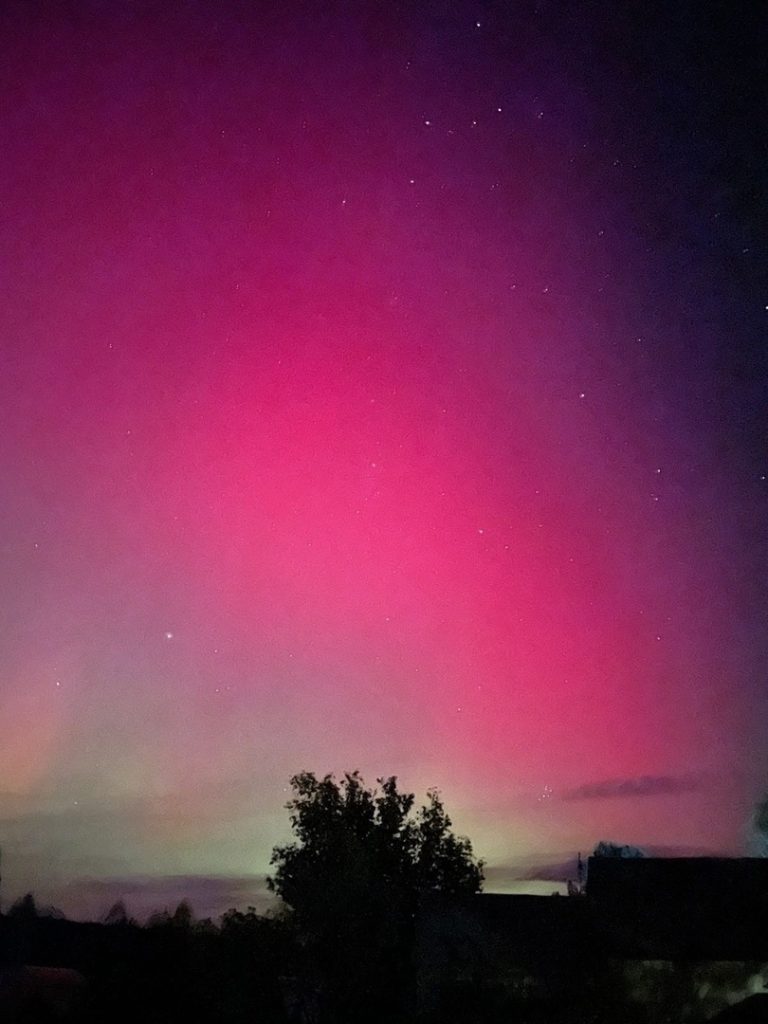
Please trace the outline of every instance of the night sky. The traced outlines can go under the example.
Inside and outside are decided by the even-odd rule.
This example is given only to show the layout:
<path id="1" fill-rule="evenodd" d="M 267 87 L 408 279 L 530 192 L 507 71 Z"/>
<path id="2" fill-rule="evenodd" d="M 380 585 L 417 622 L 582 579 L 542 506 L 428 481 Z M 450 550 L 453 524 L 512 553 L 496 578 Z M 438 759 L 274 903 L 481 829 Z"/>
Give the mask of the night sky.
<path id="1" fill-rule="evenodd" d="M 73 913 L 86 913 L 85 885 L 149 886 L 156 903 L 187 875 L 191 900 L 264 874 L 272 845 L 287 838 L 287 779 L 299 769 L 397 776 L 409 791 L 438 786 L 457 827 L 489 862 L 491 883 L 592 848 L 601 837 L 669 851 L 746 852 L 750 808 L 768 782 L 766 346 L 766 33 L 755 4 L 394 1 L 59 2 L 2 4 L 0 164 L 0 821 L 5 901 L 30 888 Z"/>

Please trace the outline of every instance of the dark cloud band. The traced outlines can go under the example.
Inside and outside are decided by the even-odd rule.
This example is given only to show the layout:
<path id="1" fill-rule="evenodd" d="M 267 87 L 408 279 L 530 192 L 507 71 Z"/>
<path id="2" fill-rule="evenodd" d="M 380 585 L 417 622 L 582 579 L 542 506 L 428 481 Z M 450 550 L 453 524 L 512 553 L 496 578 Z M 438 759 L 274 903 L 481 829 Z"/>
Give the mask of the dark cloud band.
<path id="1" fill-rule="evenodd" d="M 696 775 L 674 776 L 667 775 L 655 776 L 645 775 L 637 777 L 614 779 L 585 784 L 566 792 L 563 796 L 563 800 L 584 800 L 671 795 L 696 791 L 702 787 L 702 779 Z"/>

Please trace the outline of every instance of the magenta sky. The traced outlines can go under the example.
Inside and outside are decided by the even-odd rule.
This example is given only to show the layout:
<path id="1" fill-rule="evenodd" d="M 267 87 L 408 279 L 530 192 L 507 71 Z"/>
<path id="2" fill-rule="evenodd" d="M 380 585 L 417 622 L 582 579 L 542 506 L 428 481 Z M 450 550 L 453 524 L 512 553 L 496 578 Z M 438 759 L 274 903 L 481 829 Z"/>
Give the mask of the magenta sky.
<path id="1" fill-rule="evenodd" d="M 749 32 L 666 15 L 572 24 L 557 4 L 496 4 L 93 3 L 11 4 L 3 12 L 1 406 L 0 831 L 9 890 L 48 889 L 82 877 L 261 874 L 272 845 L 285 837 L 287 777 L 299 769 L 397 774 L 410 789 L 439 785 L 456 822 L 494 866 L 561 858 L 600 839 L 735 852 L 744 849 L 744 823 L 765 775 L 765 456 L 759 434 L 765 365 L 758 362 L 768 294 L 760 266 L 759 208 L 752 199 L 755 50 Z"/>

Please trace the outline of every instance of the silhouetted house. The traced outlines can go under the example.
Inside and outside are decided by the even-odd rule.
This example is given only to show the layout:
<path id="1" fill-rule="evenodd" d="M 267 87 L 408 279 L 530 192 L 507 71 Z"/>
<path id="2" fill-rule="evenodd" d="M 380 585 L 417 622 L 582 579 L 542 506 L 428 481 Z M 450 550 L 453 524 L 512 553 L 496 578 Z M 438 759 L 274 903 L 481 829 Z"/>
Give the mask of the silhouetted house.
<path id="1" fill-rule="evenodd" d="M 417 992 L 420 1009 L 429 1011 L 464 994 L 469 1004 L 491 989 L 509 1002 L 542 999 L 567 1002 L 582 975 L 596 968 L 598 976 L 612 970 L 640 1001 L 663 997 L 663 985 L 689 987 L 695 997 L 707 987 L 712 1011 L 761 987 L 759 971 L 768 958 L 768 860 L 716 858 L 605 858 L 589 859 L 585 896 L 565 897 L 485 894 L 457 899 L 435 897 L 422 902 L 416 929 Z"/>
<path id="2" fill-rule="evenodd" d="M 768 858 L 594 858 L 589 859 L 586 889 L 593 933 L 605 955 L 634 959 L 743 961 L 768 959 Z"/>

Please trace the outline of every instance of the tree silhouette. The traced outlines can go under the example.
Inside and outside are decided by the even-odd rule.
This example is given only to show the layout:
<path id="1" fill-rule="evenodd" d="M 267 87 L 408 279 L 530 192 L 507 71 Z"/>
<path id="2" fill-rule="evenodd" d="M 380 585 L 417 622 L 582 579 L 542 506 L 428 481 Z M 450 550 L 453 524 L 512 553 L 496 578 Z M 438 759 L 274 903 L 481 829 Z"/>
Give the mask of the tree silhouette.
<path id="1" fill-rule="evenodd" d="M 172 918 L 167 908 L 166 908 L 161 911 L 156 911 L 151 914 L 147 920 L 146 925 L 147 929 L 158 929 L 167 928 L 170 926 Z"/>
<path id="2" fill-rule="evenodd" d="M 274 848 L 271 860 L 276 869 L 266 884 L 291 908 L 298 943 L 299 971 L 314 1000 L 319 1000 L 321 1018 L 347 1021 L 397 1019 L 398 1007 L 409 987 L 408 970 L 414 919 L 420 897 L 430 893 L 471 894 L 482 889 L 483 863 L 474 857 L 470 841 L 451 832 L 452 824 L 435 789 L 428 792 L 428 803 L 413 814 L 414 795 L 398 792 L 396 778 L 377 779 L 380 789 L 367 788 L 358 771 L 345 774 L 340 783 L 330 774 L 320 779 L 312 772 L 303 772 L 290 779 L 294 797 L 287 805 L 296 841 Z"/>
<path id="3" fill-rule="evenodd" d="M 625 845 L 617 844 L 609 841 L 601 840 L 596 846 L 592 854 L 595 857 L 609 857 L 631 859 L 645 858 L 647 855 L 641 848 L 631 845 Z"/>
<path id="4" fill-rule="evenodd" d="M 182 899 L 177 906 L 170 920 L 171 925 L 176 928 L 184 930 L 190 930 L 194 921 L 194 914 L 190 904 L 186 899 Z"/>
<path id="5" fill-rule="evenodd" d="M 33 893 L 28 893 L 20 897 L 13 903 L 8 912 L 8 917 L 18 920 L 35 920 L 41 916 L 34 897 Z"/>
<path id="6" fill-rule="evenodd" d="M 286 805 L 297 842 L 274 848 L 270 863 L 276 866 L 275 874 L 267 879 L 268 887 L 308 923 L 319 913 L 325 913 L 330 898 L 335 902 L 346 895 L 365 902 L 366 894 L 385 888 L 411 898 L 427 892 L 474 893 L 482 889 L 483 863 L 474 858 L 469 839 L 452 834 L 452 824 L 435 789 L 428 792 L 428 804 L 411 817 L 415 796 L 398 792 L 396 777 L 377 780 L 382 791 L 366 788 L 359 772 L 346 773 L 339 784 L 330 774 L 319 780 L 312 772 L 303 772 L 290 779 L 295 797 Z"/>
<path id="7" fill-rule="evenodd" d="M 110 926 L 124 926 L 136 923 L 129 917 L 124 900 L 118 899 L 108 910 L 102 919 L 104 924 Z"/>

